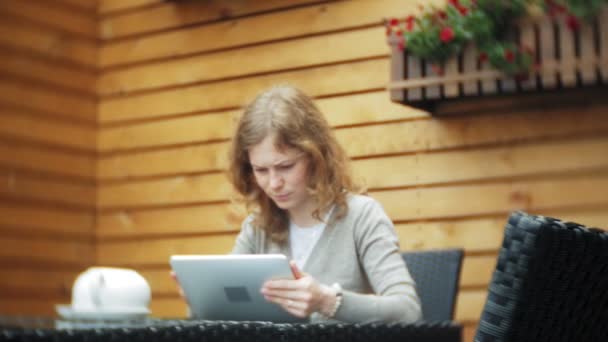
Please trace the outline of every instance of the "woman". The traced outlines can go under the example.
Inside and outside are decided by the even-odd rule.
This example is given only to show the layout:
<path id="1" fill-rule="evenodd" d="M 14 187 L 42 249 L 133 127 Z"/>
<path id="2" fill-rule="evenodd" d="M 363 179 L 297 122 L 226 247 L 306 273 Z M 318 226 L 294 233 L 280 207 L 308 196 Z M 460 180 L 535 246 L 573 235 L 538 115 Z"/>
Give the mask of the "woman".
<path id="1" fill-rule="evenodd" d="M 414 283 L 399 253 L 398 239 L 392 223 L 378 202 L 369 197 L 354 194 L 355 187 L 347 171 L 347 156 L 336 140 L 327 122 L 309 97 L 293 87 L 277 86 L 264 92 L 245 108 L 232 141 L 229 171 L 231 181 L 253 212 L 244 222 L 232 253 L 244 254 L 279 253 L 292 258 L 292 268 L 299 278 L 295 280 L 273 280 L 266 282 L 261 290 L 267 300 L 281 306 L 291 314 L 316 321 L 333 319 L 346 322 L 399 321 L 411 322 L 420 319 L 421 311 Z"/>

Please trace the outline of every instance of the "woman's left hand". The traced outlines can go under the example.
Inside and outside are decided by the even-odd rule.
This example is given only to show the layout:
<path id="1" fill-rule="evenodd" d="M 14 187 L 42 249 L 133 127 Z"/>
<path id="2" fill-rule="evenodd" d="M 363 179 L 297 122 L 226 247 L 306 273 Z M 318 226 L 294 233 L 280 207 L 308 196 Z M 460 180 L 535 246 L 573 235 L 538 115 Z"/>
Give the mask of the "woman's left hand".
<path id="1" fill-rule="evenodd" d="M 292 261 L 290 264 L 296 279 L 281 279 L 266 281 L 262 287 L 261 292 L 268 301 L 278 304 L 288 312 L 297 317 L 304 318 L 308 317 L 314 312 L 321 312 L 335 301 L 335 295 L 332 288 L 317 282 L 312 276 L 300 272 Z"/>

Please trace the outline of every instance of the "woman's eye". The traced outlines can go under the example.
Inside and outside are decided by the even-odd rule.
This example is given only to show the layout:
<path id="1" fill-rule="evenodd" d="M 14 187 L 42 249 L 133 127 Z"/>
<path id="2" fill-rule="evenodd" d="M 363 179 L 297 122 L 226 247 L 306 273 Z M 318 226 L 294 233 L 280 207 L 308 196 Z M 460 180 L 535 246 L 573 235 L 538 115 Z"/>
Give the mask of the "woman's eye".
<path id="1" fill-rule="evenodd" d="M 259 174 L 260 173 L 264 173 L 268 170 L 266 169 L 258 169 L 254 168 L 254 172 Z"/>
<path id="2" fill-rule="evenodd" d="M 292 168 L 294 164 L 287 164 L 285 165 L 281 165 L 277 167 L 281 170 L 288 170 Z"/>

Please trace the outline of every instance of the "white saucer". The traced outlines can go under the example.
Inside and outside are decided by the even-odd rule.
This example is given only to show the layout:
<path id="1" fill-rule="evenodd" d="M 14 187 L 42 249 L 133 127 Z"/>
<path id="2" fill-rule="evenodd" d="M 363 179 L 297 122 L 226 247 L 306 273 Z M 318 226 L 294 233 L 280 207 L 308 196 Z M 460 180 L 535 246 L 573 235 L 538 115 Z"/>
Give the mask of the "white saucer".
<path id="1" fill-rule="evenodd" d="M 124 320 L 145 319 L 150 312 L 147 308 L 103 308 L 96 310 L 74 310 L 71 305 L 56 305 L 56 310 L 61 318 L 69 320 L 100 320 L 117 321 Z"/>

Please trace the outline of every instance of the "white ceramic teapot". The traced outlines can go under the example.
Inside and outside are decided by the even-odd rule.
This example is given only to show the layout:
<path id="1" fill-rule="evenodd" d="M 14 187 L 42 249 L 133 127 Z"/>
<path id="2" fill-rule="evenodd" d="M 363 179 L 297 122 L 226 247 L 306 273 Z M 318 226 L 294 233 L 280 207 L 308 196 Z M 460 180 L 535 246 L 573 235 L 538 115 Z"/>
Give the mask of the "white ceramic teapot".
<path id="1" fill-rule="evenodd" d="M 149 284 L 140 274 L 133 270 L 129 269 L 105 267 L 91 267 L 79 275 L 75 281 L 72 291 L 72 310 L 76 312 L 79 311 L 111 311 L 115 312 L 128 311 L 147 311 L 151 297 L 151 292 Z"/>

